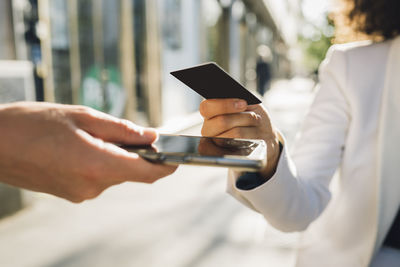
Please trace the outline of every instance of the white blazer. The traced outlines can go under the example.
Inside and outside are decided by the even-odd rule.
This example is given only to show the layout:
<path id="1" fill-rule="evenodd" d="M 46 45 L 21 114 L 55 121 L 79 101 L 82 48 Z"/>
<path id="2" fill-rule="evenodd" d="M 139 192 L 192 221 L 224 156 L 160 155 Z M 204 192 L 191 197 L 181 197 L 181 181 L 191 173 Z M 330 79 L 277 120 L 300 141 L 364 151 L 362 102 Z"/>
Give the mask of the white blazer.
<path id="1" fill-rule="evenodd" d="M 271 225 L 282 231 L 303 231 L 297 254 L 297 266 L 314 267 L 400 266 L 400 257 L 396 250 L 389 254 L 393 259 L 388 261 L 387 252 L 380 248 L 400 205 L 400 108 L 400 37 L 393 40 L 380 43 L 362 42 L 332 46 L 320 68 L 320 81 L 319 90 L 302 127 L 291 154 L 284 148 L 279 161 L 276 173 L 268 182 L 252 190 L 240 190 L 235 185 L 238 174 L 230 172 L 228 183 L 228 192 L 246 205 L 262 214 Z"/>

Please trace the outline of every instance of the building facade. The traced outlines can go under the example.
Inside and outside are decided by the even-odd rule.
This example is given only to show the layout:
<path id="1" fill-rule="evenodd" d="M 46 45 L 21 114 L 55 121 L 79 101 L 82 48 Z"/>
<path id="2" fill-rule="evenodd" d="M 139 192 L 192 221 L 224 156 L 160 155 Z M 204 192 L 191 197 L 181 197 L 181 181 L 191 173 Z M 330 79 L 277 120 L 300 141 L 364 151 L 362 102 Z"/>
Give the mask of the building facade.
<path id="1" fill-rule="evenodd" d="M 220 0 L 121 0 L 117 1 L 39 0 L 38 5 L 39 16 L 38 33 L 41 43 L 42 62 L 41 67 L 41 74 L 44 80 L 44 90 L 45 100 L 73 104 L 87 105 L 120 117 L 125 117 L 145 125 L 158 126 L 168 123 L 169 119 L 179 117 L 198 109 L 200 97 L 186 88 L 170 75 L 171 71 L 210 61 L 216 62 L 250 90 L 255 90 L 255 67 L 257 46 L 264 44 L 270 46 L 275 55 L 273 64 L 275 76 L 284 75 L 285 70 L 280 67 L 286 60 L 285 53 L 287 39 L 280 30 L 264 1 Z"/>

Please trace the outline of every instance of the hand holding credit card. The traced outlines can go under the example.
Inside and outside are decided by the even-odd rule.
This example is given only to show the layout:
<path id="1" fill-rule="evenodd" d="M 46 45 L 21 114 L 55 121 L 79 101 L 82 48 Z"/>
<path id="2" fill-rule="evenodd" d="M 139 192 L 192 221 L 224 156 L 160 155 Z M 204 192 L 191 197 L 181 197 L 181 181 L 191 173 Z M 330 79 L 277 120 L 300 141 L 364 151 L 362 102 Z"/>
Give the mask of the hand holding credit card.
<path id="1" fill-rule="evenodd" d="M 171 74 L 206 99 L 223 98 L 236 98 L 245 100 L 249 105 L 258 104 L 262 102 L 260 99 L 240 84 L 214 62 L 212 62 L 184 69 L 171 72 Z"/>

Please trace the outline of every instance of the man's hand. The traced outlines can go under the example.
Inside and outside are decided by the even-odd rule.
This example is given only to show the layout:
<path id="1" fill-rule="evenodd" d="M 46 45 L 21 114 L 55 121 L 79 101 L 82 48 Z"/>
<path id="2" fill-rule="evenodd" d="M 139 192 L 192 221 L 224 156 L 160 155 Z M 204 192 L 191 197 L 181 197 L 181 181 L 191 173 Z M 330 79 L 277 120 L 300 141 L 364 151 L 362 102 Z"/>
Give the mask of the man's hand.
<path id="1" fill-rule="evenodd" d="M 110 143 L 129 144 L 150 144 L 156 140 L 158 134 L 152 129 L 139 127 L 129 121 L 119 119 L 87 107 L 44 103 L 32 103 L 22 102 L 12 104 L 0 105 L 0 181 L 16 186 L 36 191 L 45 192 L 76 202 L 96 197 L 107 188 L 113 185 L 128 181 L 152 183 L 159 179 L 172 173 L 177 167 L 152 164 L 133 153 L 129 153 L 115 145 Z"/>
<path id="2" fill-rule="evenodd" d="M 274 130 L 267 112 L 261 104 L 255 105 L 248 105 L 244 100 L 236 99 L 210 99 L 203 101 L 200 105 L 200 112 L 204 119 L 204 123 L 202 129 L 202 136 L 235 138 L 258 139 L 263 139 L 267 145 L 267 165 L 265 169 L 261 171 L 261 175 L 267 179 L 272 176 L 276 169 L 280 153 L 279 148 L 279 141 L 277 132 Z"/>

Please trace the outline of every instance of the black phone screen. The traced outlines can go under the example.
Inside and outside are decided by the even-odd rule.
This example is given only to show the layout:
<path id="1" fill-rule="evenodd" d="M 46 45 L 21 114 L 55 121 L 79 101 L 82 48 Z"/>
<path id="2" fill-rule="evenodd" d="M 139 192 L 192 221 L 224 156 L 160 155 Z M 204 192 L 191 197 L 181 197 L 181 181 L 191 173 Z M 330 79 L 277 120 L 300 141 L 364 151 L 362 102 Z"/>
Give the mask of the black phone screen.
<path id="1" fill-rule="evenodd" d="M 140 153 L 145 151 L 149 153 L 154 152 L 154 153 L 175 154 L 175 155 L 182 154 L 186 155 L 217 156 L 227 156 L 231 155 L 240 156 L 248 156 L 253 152 L 255 148 L 259 146 L 260 142 L 256 140 L 248 140 L 225 138 L 191 136 L 164 135 L 160 135 L 158 140 L 150 146 L 124 146 L 124 148 L 133 148 Z"/>

